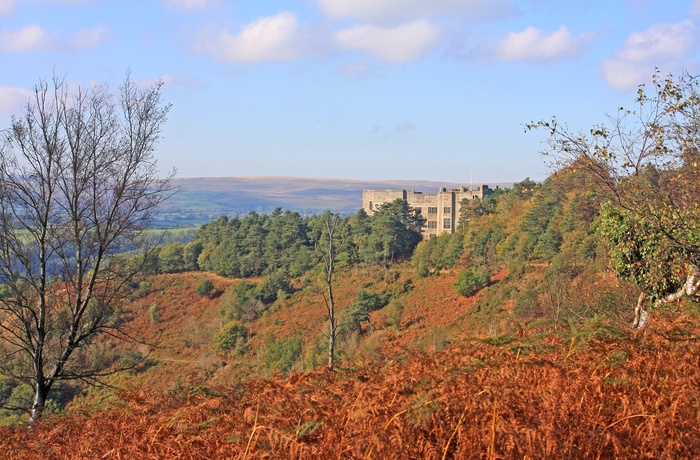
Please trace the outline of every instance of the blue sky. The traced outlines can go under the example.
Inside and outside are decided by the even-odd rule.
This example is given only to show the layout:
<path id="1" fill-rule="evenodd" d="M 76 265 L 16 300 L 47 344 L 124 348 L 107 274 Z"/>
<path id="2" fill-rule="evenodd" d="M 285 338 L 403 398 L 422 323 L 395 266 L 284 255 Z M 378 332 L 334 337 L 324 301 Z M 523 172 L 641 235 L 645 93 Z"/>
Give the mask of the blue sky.
<path id="1" fill-rule="evenodd" d="M 700 0 L 593 0 L 589 1 L 511 0 L 0 0 L 0 128 L 8 127 L 11 114 L 18 113 L 37 80 L 59 73 L 73 86 L 107 82 L 115 92 L 129 68 L 133 79 L 144 84 L 163 79 L 165 99 L 173 105 L 157 154 L 162 171 L 175 168 L 179 177 L 224 176 L 290 176 L 361 179 L 409 179 L 463 182 L 508 182 L 530 177 L 541 181 L 549 174 L 540 156 L 544 133 L 523 133 L 525 122 L 554 116 L 576 129 L 586 129 L 620 106 L 631 106 L 638 84 L 649 80 L 656 66 L 664 73 L 700 72 L 698 57 Z"/>

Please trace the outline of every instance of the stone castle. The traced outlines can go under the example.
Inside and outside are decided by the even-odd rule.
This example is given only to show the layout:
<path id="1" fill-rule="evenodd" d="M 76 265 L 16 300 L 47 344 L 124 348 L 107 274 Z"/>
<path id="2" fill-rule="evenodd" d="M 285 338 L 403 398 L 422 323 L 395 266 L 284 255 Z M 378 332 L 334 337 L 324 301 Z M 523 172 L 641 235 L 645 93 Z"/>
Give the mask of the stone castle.
<path id="1" fill-rule="evenodd" d="M 458 189 L 450 189 L 442 188 L 435 194 L 427 194 L 410 190 L 363 190 L 363 208 L 368 215 L 374 214 L 383 204 L 399 199 L 406 200 L 408 204 L 422 214 L 426 221 L 423 233 L 424 238 L 432 238 L 438 235 L 447 233 L 452 234 L 456 230 L 460 214 L 461 203 L 463 199 L 471 200 L 476 198 L 481 199 L 494 191 L 486 185 L 481 185 L 474 187 L 462 187 Z"/>

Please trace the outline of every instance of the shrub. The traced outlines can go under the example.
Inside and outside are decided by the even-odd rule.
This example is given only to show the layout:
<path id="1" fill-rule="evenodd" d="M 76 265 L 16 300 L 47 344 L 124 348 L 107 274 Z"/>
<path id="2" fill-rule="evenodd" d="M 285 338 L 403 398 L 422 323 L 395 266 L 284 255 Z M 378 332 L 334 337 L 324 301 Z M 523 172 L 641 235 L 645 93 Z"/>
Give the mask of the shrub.
<path id="1" fill-rule="evenodd" d="M 158 254 L 158 262 L 159 268 L 162 273 L 177 273 L 185 270 L 185 264 L 183 256 L 183 251 L 184 245 L 177 243 L 172 243 L 163 247 Z"/>
<path id="2" fill-rule="evenodd" d="M 515 304 L 513 313 L 516 318 L 529 321 L 542 315 L 542 309 L 538 291 L 534 283 L 530 283 L 530 284 L 515 294 Z"/>
<path id="3" fill-rule="evenodd" d="M 285 339 L 281 339 L 278 341 L 270 340 L 266 340 L 266 347 L 264 359 L 265 366 L 269 369 L 276 369 L 283 374 L 287 374 L 291 369 L 302 354 L 302 342 L 301 337 L 297 336 Z"/>
<path id="4" fill-rule="evenodd" d="M 389 302 L 383 295 L 369 292 L 364 289 L 358 292 L 357 300 L 349 309 L 352 321 L 354 324 L 358 332 L 362 332 L 362 323 L 369 320 L 369 314 L 372 312 L 382 308 Z"/>
<path id="5" fill-rule="evenodd" d="M 280 292 L 287 294 L 291 294 L 293 291 L 292 287 L 286 274 L 280 270 L 267 276 L 263 280 L 256 288 L 256 298 L 266 304 L 274 303 L 277 299 Z"/>
<path id="6" fill-rule="evenodd" d="M 149 281 L 141 281 L 138 286 L 138 290 L 137 294 L 139 298 L 144 297 L 150 293 L 152 285 Z"/>
<path id="7" fill-rule="evenodd" d="M 208 279 L 204 279 L 196 286 L 195 291 L 196 294 L 203 297 L 209 296 L 214 289 L 213 283 Z"/>
<path id="8" fill-rule="evenodd" d="M 149 318 L 151 323 L 154 324 L 158 322 L 159 321 L 161 312 L 159 307 L 156 301 L 154 301 L 150 307 L 148 311 L 148 316 Z"/>
<path id="9" fill-rule="evenodd" d="M 307 371 L 316 369 L 323 365 L 327 364 L 328 356 L 328 337 L 323 333 L 319 333 L 314 340 L 307 344 L 304 348 L 305 349 L 303 361 L 304 365 L 304 370 Z"/>
<path id="10" fill-rule="evenodd" d="M 395 328 L 399 329 L 400 324 L 403 311 L 405 307 L 405 303 L 400 300 L 393 300 L 385 307 L 385 312 L 388 325 Z"/>
<path id="11" fill-rule="evenodd" d="M 457 293 L 464 296 L 468 296 L 472 295 L 481 289 L 487 286 L 490 282 L 490 273 L 487 267 L 473 267 L 460 271 L 455 282 L 455 286 Z"/>
<path id="12" fill-rule="evenodd" d="M 4 405 L 5 401 L 9 398 L 12 393 L 13 389 L 19 384 L 9 377 L 0 375 L 0 405 Z"/>
<path id="13" fill-rule="evenodd" d="M 7 299 L 11 297 L 12 295 L 12 290 L 9 285 L 4 284 L 0 284 L 0 299 Z"/>
<path id="14" fill-rule="evenodd" d="M 221 298 L 219 312 L 222 321 L 225 323 L 235 320 L 246 322 L 251 322 L 261 317 L 267 307 L 258 299 L 258 291 L 255 284 L 240 281 L 227 288 Z"/>
<path id="15" fill-rule="evenodd" d="M 245 343 L 247 342 L 248 332 L 244 326 L 237 322 L 233 321 L 225 325 L 214 337 L 214 348 L 221 350 L 228 350 L 235 348 L 237 354 L 243 354 L 245 351 Z"/>
<path id="16" fill-rule="evenodd" d="M 509 272 L 508 277 L 511 280 L 516 280 L 520 278 L 524 275 L 526 270 L 526 266 L 523 261 L 516 259 L 512 259 L 508 264 L 508 268 Z"/>

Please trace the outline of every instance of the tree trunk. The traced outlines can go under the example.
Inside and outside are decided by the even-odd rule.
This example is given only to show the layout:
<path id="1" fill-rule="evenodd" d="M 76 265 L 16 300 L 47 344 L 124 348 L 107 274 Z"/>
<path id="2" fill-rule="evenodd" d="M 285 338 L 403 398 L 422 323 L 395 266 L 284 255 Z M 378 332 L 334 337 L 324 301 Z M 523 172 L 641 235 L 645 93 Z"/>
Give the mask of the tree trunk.
<path id="1" fill-rule="evenodd" d="M 334 365 L 334 359 L 335 337 L 335 329 L 331 323 L 330 327 L 329 336 L 328 359 L 328 369 L 333 371 Z"/>
<path id="2" fill-rule="evenodd" d="M 700 268 L 694 264 L 688 266 L 688 275 L 685 283 L 679 290 L 660 299 L 655 302 L 655 306 L 658 306 L 680 300 L 684 295 L 693 296 L 697 295 L 700 290 Z"/>
<path id="3" fill-rule="evenodd" d="M 648 321 L 648 313 L 644 306 L 647 297 L 645 292 L 642 292 L 639 297 L 637 304 L 634 310 L 634 320 L 631 327 L 635 329 L 640 329 L 646 325 Z"/>
<path id="4" fill-rule="evenodd" d="M 335 342 L 337 326 L 336 327 L 335 310 L 333 293 L 332 280 L 333 266 L 331 262 L 328 271 L 327 278 L 326 278 L 328 294 L 327 305 L 329 317 L 329 336 L 328 359 L 328 367 L 331 371 L 334 367 L 334 361 L 335 363 L 334 354 Z"/>
<path id="5" fill-rule="evenodd" d="M 691 263 L 688 267 L 688 273 L 686 281 L 682 287 L 675 292 L 669 294 L 655 301 L 654 308 L 657 308 L 663 305 L 680 300 L 684 296 L 697 296 L 700 291 L 700 267 Z M 646 299 L 646 293 L 641 293 L 635 308 L 635 317 L 631 327 L 636 329 L 640 329 L 648 323 L 648 313 L 644 306 Z"/>
<path id="6" fill-rule="evenodd" d="M 334 237 L 339 217 L 328 214 L 326 222 L 326 230 L 328 237 L 328 249 L 325 257 L 326 267 L 326 281 L 328 297 L 326 300 L 328 312 L 329 326 L 328 369 L 333 370 L 335 361 L 334 354 L 336 334 L 338 329 L 335 317 L 335 309 L 333 291 L 333 283 L 334 265 L 337 254 L 334 244 Z"/>
<path id="7" fill-rule="evenodd" d="M 44 410 L 46 401 L 48 394 L 48 388 L 41 382 L 37 382 L 36 384 L 34 396 L 30 412 L 29 422 L 29 427 L 33 428 L 42 415 Z"/>

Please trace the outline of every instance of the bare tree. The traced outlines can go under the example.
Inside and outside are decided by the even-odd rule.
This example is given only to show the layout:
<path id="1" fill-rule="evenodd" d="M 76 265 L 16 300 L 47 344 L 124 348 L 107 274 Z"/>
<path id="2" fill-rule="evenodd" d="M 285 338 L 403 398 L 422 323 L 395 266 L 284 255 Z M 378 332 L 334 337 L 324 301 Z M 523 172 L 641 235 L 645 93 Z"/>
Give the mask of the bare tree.
<path id="1" fill-rule="evenodd" d="M 332 370 L 335 365 L 335 352 L 336 340 L 344 324 L 339 324 L 336 314 L 334 293 L 333 290 L 333 279 L 335 271 L 335 266 L 337 257 L 345 242 L 340 235 L 340 227 L 343 222 L 338 215 L 327 211 L 323 216 L 321 222 L 321 233 L 316 245 L 316 250 L 320 252 L 320 256 L 323 262 L 324 272 L 324 279 L 326 287 L 326 292 L 323 296 L 327 310 L 328 320 L 328 336 L 329 341 L 328 350 L 328 368 Z"/>
<path id="2" fill-rule="evenodd" d="M 106 85 L 71 91 L 61 78 L 40 81 L 21 116 L 13 117 L 11 127 L 4 132 L 0 152 L 0 280 L 4 285 L 5 293 L 0 298 L 0 372 L 33 386 L 34 394 L 30 409 L 30 426 L 40 418 L 48 396 L 57 382 L 68 380 L 92 381 L 114 371 L 116 362 L 99 358 L 100 335 L 127 338 L 119 327 L 120 297 L 126 282 L 133 275 L 114 256 L 122 251 L 135 248 L 155 209 L 171 192 L 169 178 L 159 179 L 154 153 L 170 106 L 161 102 L 161 82 L 140 90 L 127 75 L 117 97 L 110 93 Z"/>

